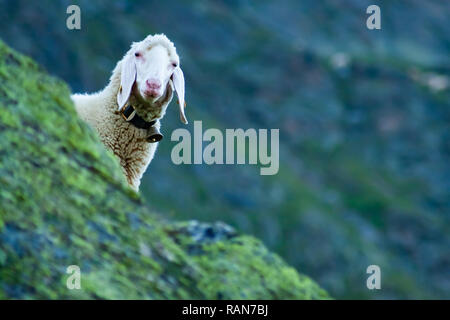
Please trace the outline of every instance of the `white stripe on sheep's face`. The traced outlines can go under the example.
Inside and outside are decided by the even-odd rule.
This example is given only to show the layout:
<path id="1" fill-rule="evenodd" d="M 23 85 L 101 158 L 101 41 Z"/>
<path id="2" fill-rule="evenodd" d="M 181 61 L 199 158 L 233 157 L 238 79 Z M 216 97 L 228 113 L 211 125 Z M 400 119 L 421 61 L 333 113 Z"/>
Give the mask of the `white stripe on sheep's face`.
<path id="1" fill-rule="evenodd" d="M 133 44 L 131 49 L 123 59 L 121 69 L 121 85 L 117 97 L 118 106 L 120 110 L 125 106 L 132 92 L 137 98 L 150 104 L 154 104 L 165 97 L 169 86 L 177 92 L 178 99 L 180 118 L 183 123 L 187 123 L 184 111 L 185 102 L 184 99 L 185 92 L 184 75 L 179 65 L 180 63 L 179 58 L 173 45 L 164 35 L 148 36 L 144 41 Z"/>

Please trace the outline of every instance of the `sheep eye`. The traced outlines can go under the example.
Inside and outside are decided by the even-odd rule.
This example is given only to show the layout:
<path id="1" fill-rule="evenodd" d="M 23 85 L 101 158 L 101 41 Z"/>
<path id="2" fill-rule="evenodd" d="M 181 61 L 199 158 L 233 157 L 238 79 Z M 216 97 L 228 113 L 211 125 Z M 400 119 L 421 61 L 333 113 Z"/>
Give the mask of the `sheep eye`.
<path id="1" fill-rule="evenodd" d="M 172 63 L 172 65 L 173 67 L 177 67 L 177 63 Z"/>
<path id="2" fill-rule="evenodd" d="M 140 55 L 139 51 L 138 53 L 137 51 L 135 54 L 136 57 L 139 57 Z"/>

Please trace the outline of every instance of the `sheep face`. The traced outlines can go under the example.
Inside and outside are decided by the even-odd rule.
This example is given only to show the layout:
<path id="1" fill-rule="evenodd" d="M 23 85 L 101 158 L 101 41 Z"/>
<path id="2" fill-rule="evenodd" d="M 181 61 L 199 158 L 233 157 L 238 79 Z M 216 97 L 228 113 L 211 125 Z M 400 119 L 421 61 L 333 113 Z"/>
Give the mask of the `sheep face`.
<path id="1" fill-rule="evenodd" d="M 137 50 L 134 54 L 136 69 L 136 82 L 135 80 L 136 91 L 141 99 L 150 103 L 154 103 L 165 95 L 169 81 L 179 63 L 178 57 L 170 57 L 167 49 L 161 45 L 158 45 Z"/>
<path id="2" fill-rule="evenodd" d="M 141 42 L 133 43 L 131 49 L 125 56 L 121 63 L 121 83 L 117 98 L 118 106 L 120 111 L 124 107 L 130 96 L 131 92 L 135 95 L 137 99 L 144 101 L 150 104 L 154 104 L 165 97 L 169 86 L 176 91 L 178 98 L 180 117 L 181 121 L 186 124 L 187 120 L 184 113 L 185 99 L 184 101 L 185 89 L 185 85 L 183 72 L 179 66 L 180 62 L 173 43 L 163 34 L 149 36 Z"/>

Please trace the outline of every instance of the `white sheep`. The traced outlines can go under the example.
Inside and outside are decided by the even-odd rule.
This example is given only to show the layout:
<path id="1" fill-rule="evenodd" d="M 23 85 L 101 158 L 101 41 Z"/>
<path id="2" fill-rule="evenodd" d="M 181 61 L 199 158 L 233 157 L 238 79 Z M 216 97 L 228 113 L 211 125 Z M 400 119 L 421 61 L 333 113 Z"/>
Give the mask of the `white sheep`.
<path id="1" fill-rule="evenodd" d="M 71 96 L 80 118 L 96 129 L 102 141 L 119 159 L 125 175 L 129 184 L 134 190 L 138 191 L 141 179 L 146 169 L 153 158 L 159 140 L 163 137 L 159 132 L 160 125 L 159 120 L 164 116 L 167 107 L 172 99 L 174 89 L 177 93 L 181 121 L 186 124 L 184 94 L 185 89 L 183 72 L 180 67 L 180 60 L 173 43 L 163 33 L 146 37 L 143 41 L 131 44 L 131 48 L 117 64 L 113 72 L 109 83 L 102 91 L 92 94 L 75 94 Z"/>

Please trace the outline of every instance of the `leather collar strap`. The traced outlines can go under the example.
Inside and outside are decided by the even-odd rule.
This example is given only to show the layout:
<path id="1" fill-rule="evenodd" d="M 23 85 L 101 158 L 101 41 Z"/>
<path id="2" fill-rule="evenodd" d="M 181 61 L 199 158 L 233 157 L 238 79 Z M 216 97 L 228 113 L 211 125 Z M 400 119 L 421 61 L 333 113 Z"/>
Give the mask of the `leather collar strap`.
<path id="1" fill-rule="evenodd" d="M 120 112 L 125 121 L 129 122 L 135 126 L 136 127 L 142 129 L 148 129 L 153 126 L 156 122 L 155 120 L 148 122 L 146 121 L 141 117 L 137 114 L 135 109 L 132 105 L 128 104 L 125 108 L 123 108 L 121 112 Z"/>

